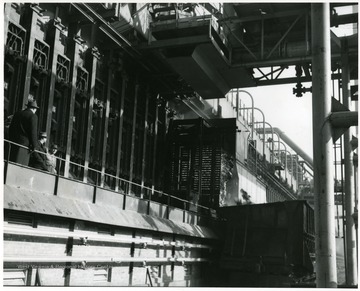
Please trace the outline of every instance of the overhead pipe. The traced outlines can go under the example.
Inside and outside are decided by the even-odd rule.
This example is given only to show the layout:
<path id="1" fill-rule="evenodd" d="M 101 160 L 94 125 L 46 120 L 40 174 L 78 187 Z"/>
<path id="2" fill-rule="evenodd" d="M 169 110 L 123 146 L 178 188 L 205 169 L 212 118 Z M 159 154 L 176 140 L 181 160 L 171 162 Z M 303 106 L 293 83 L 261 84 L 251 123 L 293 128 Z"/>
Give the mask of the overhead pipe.
<path id="1" fill-rule="evenodd" d="M 311 3 L 311 9 L 312 61 L 312 113 L 313 131 L 314 181 L 314 203 L 315 225 L 315 246 L 316 268 L 316 288 L 337 288 L 336 248 L 335 235 L 335 213 L 334 192 L 333 169 L 333 160 L 332 156 L 333 152 L 332 129 L 329 117 L 331 113 L 331 54 L 330 31 L 330 6 L 328 2 L 322 3 Z"/>
<path id="2" fill-rule="evenodd" d="M 331 124 L 335 127 L 345 128 L 358 125 L 358 111 L 341 111 L 339 112 L 332 112 L 329 118 L 331 122 Z M 345 102 L 345 98 L 346 96 L 344 94 L 344 104 L 346 107 Z M 347 96 L 350 96 L 350 92 L 349 95 Z M 343 90 L 344 92 L 344 87 Z"/>

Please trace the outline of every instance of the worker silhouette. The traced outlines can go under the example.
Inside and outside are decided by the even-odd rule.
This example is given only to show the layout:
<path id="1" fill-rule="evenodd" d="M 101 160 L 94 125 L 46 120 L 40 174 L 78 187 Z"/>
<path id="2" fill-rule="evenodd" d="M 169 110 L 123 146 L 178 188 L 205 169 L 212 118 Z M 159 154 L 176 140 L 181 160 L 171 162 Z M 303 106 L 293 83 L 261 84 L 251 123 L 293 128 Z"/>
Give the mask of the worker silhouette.
<path id="1" fill-rule="evenodd" d="M 30 158 L 29 166 L 38 169 L 45 171 L 49 171 L 48 165 L 47 162 L 47 149 L 45 145 L 46 144 L 47 136 L 46 132 L 42 132 L 39 134 L 39 138 L 38 145 L 35 151 L 32 152 Z"/>
<path id="2" fill-rule="evenodd" d="M 38 118 L 36 114 L 38 107 L 36 102 L 30 94 L 29 96 L 29 100 L 26 105 L 26 109 L 17 112 L 13 115 L 9 129 L 9 139 L 13 142 L 22 145 L 23 147 L 16 145 L 12 144 L 10 154 L 10 160 L 16 163 L 22 164 L 27 166 L 29 164 L 30 154 L 36 148 L 37 144 L 37 134 Z"/>

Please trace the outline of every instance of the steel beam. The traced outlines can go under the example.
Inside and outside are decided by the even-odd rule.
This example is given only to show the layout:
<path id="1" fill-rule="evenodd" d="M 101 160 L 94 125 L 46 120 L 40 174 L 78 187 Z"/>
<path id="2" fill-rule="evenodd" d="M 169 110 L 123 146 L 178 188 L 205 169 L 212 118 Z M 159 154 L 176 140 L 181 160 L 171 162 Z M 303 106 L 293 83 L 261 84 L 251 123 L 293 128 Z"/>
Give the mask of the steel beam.
<path id="1" fill-rule="evenodd" d="M 298 57 L 286 57 L 274 59 L 264 60 L 252 61 L 244 63 L 239 63 L 241 62 L 235 63 L 233 62 L 231 65 L 232 68 L 244 67 L 248 68 L 261 67 L 278 66 L 287 65 L 287 66 L 299 64 L 310 63 L 312 59 L 312 56 L 302 56 Z M 356 56 L 357 54 L 357 48 L 354 47 L 349 50 L 349 55 L 352 56 Z M 341 54 L 337 53 L 335 53 L 331 55 L 332 60 L 340 60 L 341 56 Z"/>
<path id="2" fill-rule="evenodd" d="M 330 28 L 330 7 L 329 3 L 312 3 L 311 8 L 312 40 L 312 83 L 313 127 L 313 145 L 314 167 L 314 189 L 315 237 L 316 275 L 316 286 L 319 288 L 337 288 L 336 248 L 335 237 L 334 186 L 333 175 L 333 162 L 332 155 L 333 147 L 331 129 L 331 124 L 328 117 L 331 113 L 331 61 Z"/>

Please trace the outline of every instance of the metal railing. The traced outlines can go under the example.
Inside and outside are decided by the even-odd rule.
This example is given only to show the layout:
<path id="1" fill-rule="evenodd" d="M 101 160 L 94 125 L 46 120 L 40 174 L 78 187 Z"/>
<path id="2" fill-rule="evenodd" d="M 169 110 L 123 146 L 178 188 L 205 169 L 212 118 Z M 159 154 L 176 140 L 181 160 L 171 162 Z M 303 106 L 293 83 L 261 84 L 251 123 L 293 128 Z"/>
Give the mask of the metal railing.
<path id="1" fill-rule="evenodd" d="M 70 161 L 66 161 L 70 163 L 70 168 L 75 167 L 81 170 L 85 178 L 79 181 L 79 177 L 73 176 L 66 177 L 64 174 L 64 168 L 66 160 L 60 157 L 55 156 L 56 160 L 56 174 L 55 174 L 21 164 L 16 164 L 23 167 L 40 171 L 56 176 L 55 184 L 55 191 L 54 195 L 57 195 L 57 184 L 60 176 L 64 179 L 73 180 L 82 183 L 94 186 L 94 194 L 96 194 L 96 189 L 99 188 L 124 195 L 123 209 L 126 210 L 126 197 L 133 197 L 148 202 L 146 214 L 150 214 L 150 205 L 152 201 L 167 206 L 166 217 L 169 218 L 170 208 L 175 208 L 192 213 L 203 218 L 217 219 L 212 215 L 213 209 L 172 195 L 156 189 L 154 187 L 150 187 L 118 177 L 102 171 L 88 167 L 86 172 L 84 165 Z M 4 184 L 6 184 L 7 175 L 9 162 L 15 164 L 10 158 L 11 147 L 16 146 L 28 149 L 27 147 L 8 140 L 4 139 Z M 111 184 L 119 186 L 111 187 L 104 182 L 110 178 L 116 182 Z M 33 151 L 43 155 L 47 155 L 43 152 L 35 150 Z M 185 221 L 185 211 L 183 214 Z M 94 179 L 90 179 L 91 175 Z M 183 205 L 180 209 L 179 205 Z"/>

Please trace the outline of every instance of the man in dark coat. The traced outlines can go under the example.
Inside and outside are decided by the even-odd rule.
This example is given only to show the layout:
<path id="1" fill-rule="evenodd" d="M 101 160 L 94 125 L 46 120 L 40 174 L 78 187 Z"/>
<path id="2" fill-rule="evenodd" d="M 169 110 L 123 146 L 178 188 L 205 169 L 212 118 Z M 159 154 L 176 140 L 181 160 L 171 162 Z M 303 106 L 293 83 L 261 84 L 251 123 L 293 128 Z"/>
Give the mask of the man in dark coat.
<path id="1" fill-rule="evenodd" d="M 47 138 L 47 136 L 46 132 L 41 132 L 39 135 L 39 139 L 37 149 L 31 153 L 29 164 L 29 166 L 38 169 L 45 171 L 48 171 L 47 158 L 46 153 L 47 155 L 47 150 L 45 146 Z"/>
<path id="2" fill-rule="evenodd" d="M 38 108 L 36 101 L 28 101 L 26 110 L 19 111 L 14 114 L 9 128 L 9 139 L 14 142 L 23 146 L 24 147 L 17 146 L 13 144 L 11 145 L 10 160 L 17 163 L 22 164 L 27 166 L 29 162 L 30 156 L 30 152 L 37 148 L 37 134 L 38 118 L 35 113 Z"/>

